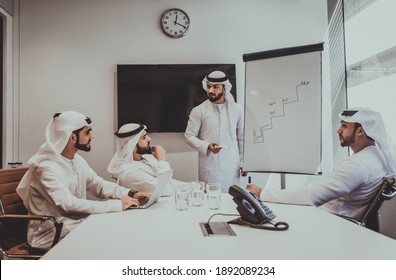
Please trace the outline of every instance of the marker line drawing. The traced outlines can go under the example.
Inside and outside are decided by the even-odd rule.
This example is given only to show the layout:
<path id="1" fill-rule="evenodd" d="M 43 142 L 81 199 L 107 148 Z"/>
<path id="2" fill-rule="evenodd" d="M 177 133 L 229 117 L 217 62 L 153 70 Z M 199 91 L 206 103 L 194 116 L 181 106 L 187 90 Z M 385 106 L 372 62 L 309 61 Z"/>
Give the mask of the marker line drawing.
<path id="1" fill-rule="evenodd" d="M 265 141 L 264 138 L 264 132 L 267 130 L 272 130 L 273 128 L 273 122 L 274 118 L 284 117 L 285 115 L 285 105 L 288 104 L 298 102 L 300 97 L 299 90 L 300 87 L 304 87 L 310 84 L 310 81 L 302 81 L 301 83 L 295 86 L 296 97 L 293 99 L 289 100 L 289 98 L 282 98 L 280 102 L 281 102 L 282 108 L 282 112 L 277 114 L 277 109 L 269 110 L 268 115 L 269 113 L 269 123 L 264 125 L 260 127 L 258 133 L 256 129 L 253 129 L 252 135 L 253 137 L 253 144 L 259 143 L 263 143 Z M 275 106 L 277 103 L 277 101 L 272 101 L 268 103 L 268 108 Z"/>

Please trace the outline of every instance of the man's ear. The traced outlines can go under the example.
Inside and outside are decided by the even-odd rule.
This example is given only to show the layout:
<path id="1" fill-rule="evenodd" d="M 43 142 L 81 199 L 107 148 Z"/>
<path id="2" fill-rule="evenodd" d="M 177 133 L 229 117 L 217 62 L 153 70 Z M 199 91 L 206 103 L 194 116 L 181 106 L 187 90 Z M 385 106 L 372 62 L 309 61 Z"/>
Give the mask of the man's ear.
<path id="1" fill-rule="evenodd" d="M 361 127 L 361 126 L 357 128 L 357 135 L 360 136 L 365 136 L 366 135 L 364 130 L 363 127 Z"/>
<path id="2" fill-rule="evenodd" d="M 69 138 L 72 143 L 76 143 L 77 138 L 75 134 L 73 132 L 70 136 L 70 138 Z"/>

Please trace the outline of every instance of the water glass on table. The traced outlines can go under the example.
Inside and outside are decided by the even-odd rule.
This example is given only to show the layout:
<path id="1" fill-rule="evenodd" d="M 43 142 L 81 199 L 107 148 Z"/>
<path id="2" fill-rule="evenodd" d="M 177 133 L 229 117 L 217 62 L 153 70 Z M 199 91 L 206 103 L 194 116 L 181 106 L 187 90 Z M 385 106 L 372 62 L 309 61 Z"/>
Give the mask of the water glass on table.
<path id="1" fill-rule="evenodd" d="M 222 189 L 220 184 L 218 183 L 208 183 L 206 186 L 206 188 L 208 204 L 209 209 L 215 210 L 220 208 L 221 204 L 221 193 Z"/>
<path id="2" fill-rule="evenodd" d="M 178 184 L 175 184 L 174 187 L 175 195 L 175 199 L 176 209 L 181 211 L 186 210 L 188 210 L 189 206 L 190 195 L 191 191 L 191 187 L 189 183 L 182 183 Z"/>
<path id="3" fill-rule="evenodd" d="M 201 181 L 195 181 L 191 182 L 191 204 L 194 206 L 202 206 L 204 201 L 205 182 Z"/>

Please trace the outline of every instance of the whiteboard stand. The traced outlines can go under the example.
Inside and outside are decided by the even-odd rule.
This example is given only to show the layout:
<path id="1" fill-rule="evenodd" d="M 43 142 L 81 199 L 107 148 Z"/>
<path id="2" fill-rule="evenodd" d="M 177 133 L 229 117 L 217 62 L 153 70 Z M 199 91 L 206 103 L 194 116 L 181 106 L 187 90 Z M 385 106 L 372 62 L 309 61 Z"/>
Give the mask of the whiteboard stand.
<path id="1" fill-rule="evenodd" d="M 281 176 L 280 179 L 281 188 L 282 190 L 286 188 L 286 175 L 285 173 L 281 173 L 280 176 Z"/>

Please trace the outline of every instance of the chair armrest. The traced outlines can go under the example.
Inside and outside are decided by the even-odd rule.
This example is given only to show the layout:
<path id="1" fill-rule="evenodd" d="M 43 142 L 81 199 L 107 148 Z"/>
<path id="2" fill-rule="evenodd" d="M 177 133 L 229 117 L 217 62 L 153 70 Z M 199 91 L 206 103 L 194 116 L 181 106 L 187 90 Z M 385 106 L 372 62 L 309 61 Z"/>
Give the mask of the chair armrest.
<path id="1" fill-rule="evenodd" d="M 60 239 L 63 226 L 63 223 L 58 221 L 57 219 L 51 216 L 41 215 L 34 215 L 24 214 L 26 215 L 20 214 L 4 214 L 0 216 L 0 224 L 2 220 L 15 220 L 19 219 L 26 220 L 37 220 L 45 222 L 46 221 L 51 221 L 54 223 L 55 229 L 55 234 L 53 242 L 51 246 L 52 247 L 58 243 Z"/>
<path id="2" fill-rule="evenodd" d="M 396 196 L 396 187 L 394 179 L 393 182 L 388 182 L 384 189 L 382 193 L 382 198 L 383 196 L 384 200 L 389 200 Z"/>

